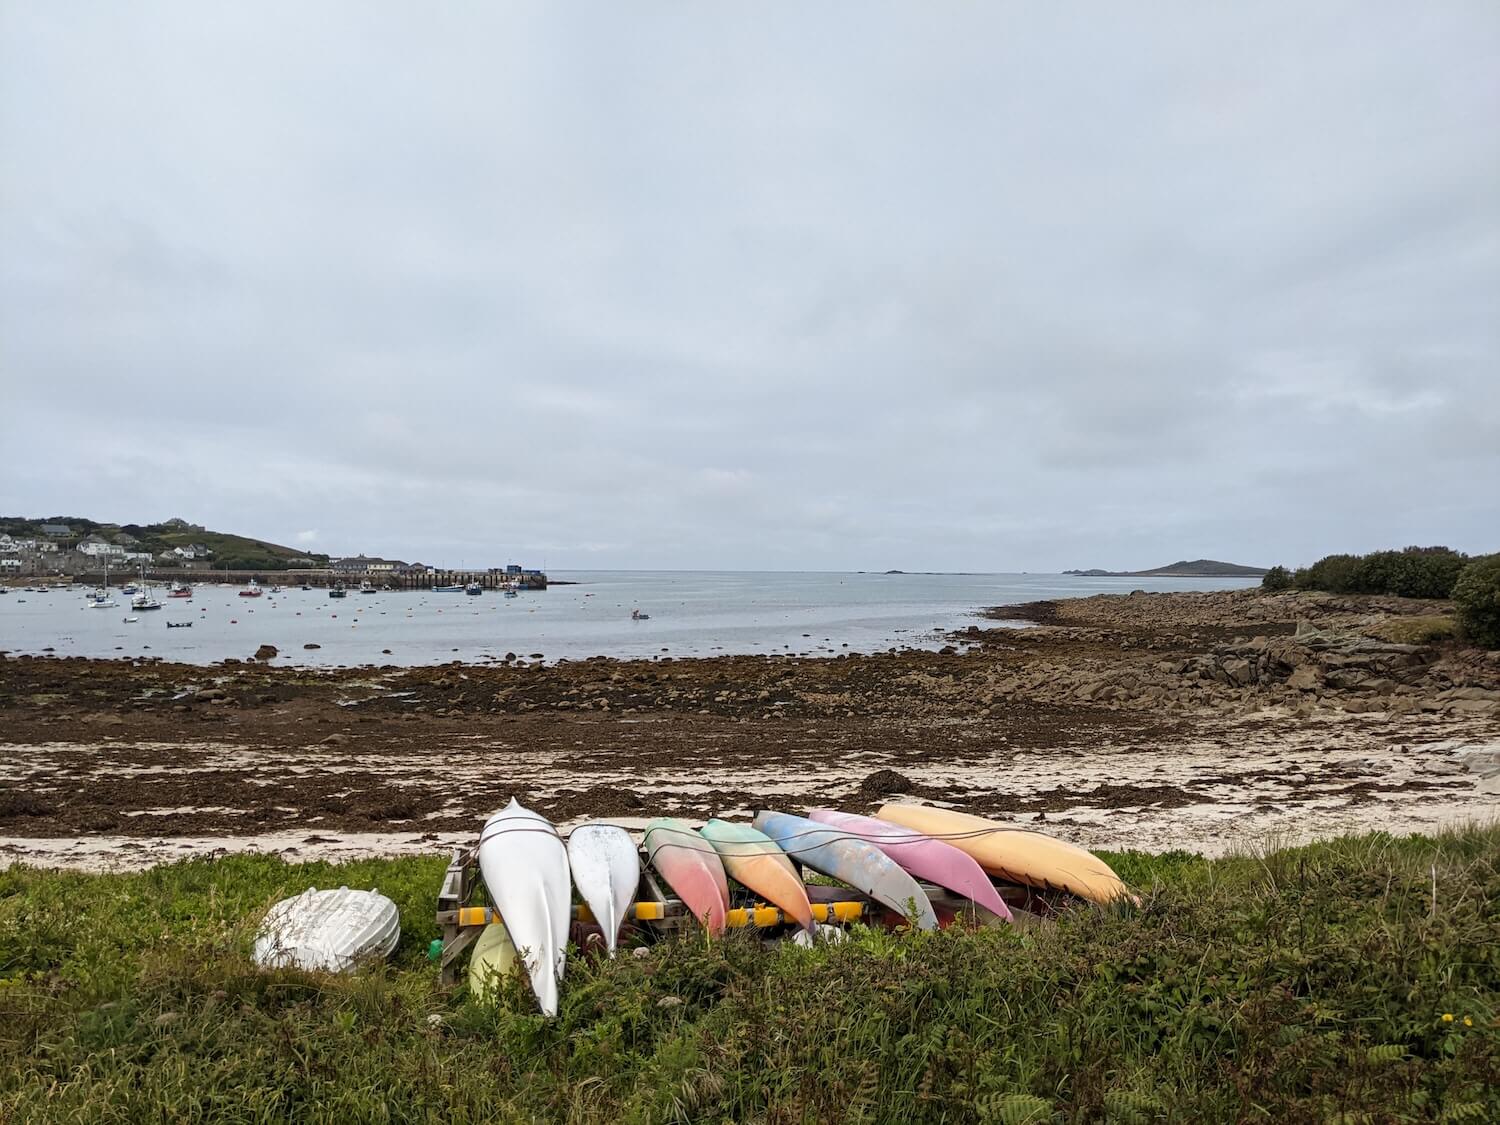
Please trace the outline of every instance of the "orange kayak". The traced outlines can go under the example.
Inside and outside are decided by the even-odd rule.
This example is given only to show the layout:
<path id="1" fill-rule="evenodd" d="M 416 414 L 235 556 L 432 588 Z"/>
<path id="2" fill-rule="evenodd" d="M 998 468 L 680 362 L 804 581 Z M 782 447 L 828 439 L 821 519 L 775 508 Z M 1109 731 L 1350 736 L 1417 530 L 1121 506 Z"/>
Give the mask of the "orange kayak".
<path id="1" fill-rule="evenodd" d="M 701 829 L 701 835 L 717 851 L 729 876 L 748 889 L 775 905 L 809 932 L 813 929 L 812 911 L 807 892 L 789 858 L 768 836 L 749 826 L 712 819 Z"/>

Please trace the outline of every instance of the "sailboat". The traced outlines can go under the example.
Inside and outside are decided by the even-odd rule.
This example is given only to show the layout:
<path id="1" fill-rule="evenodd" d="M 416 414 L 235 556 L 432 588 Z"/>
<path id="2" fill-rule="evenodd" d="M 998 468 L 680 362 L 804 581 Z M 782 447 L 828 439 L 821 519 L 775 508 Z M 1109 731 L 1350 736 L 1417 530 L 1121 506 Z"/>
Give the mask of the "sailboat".
<path id="1" fill-rule="evenodd" d="M 160 610 L 163 604 L 153 596 L 149 585 L 146 579 L 144 569 L 144 564 L 142 562 L 140 576 L 140 591 L 131 599 L 131 609 L 137 611 Z"/>
<path id="2" fill-rule="evenodd" d="M 100 589 L 87 594 L 89 608 L 114 608 L 116 604 L 110 595 L 109 586 L 109 570 L 108 561 L 106 558 L 105 568 L 104 586 Z"/>

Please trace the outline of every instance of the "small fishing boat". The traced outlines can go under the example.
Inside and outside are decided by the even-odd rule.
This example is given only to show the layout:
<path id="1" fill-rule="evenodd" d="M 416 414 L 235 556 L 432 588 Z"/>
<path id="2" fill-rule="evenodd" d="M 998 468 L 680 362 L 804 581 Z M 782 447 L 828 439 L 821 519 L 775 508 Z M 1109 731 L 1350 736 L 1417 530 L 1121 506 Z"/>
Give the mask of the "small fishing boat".
<path id="1" fill-rule="evenodd" d="M 264 592 L 253 577 L 244 589 L 238 590 L 238 596 L 243 597 L 261 597 Z"/>
<path id="2" fill-rule="evenodd" d="M 519 596 L 518 591 L 514 589 L 508 588 L 503 591 L 504 598 L 514 598 Z"/>
<path id="3" fill-rule="evenodd" d="M 671 818 L 657 818 L 648 823 L 645 830 L 644 844 L 650 862 L 692 913 L 713 936 L 724 930 L 728 905 L 728 883 L 723 863 L 712 845 L 682 820 Z"/>
<path id="4" fill-rule="evenodd" d="M 482 595 L 484 591 L 482 586 L 479 582 L 475 581 L 467 584 L 464 588 L 464 594 L 472 596 Z"/>
<path id="5" fill-rule="evenodd" d="M 341 581 L 328 590 L 328 597 L 341 599 L 347 597 L 347 590 Z"/>
<path id="6" fill-rule="evenodd" d="M 127 582 L 121 586 L 121 593 L 125 595 L 133 595 L 138 592 L 139 586 L 134 582 Z"/>
<path id="7" fill-rule="evenodd" d="M 937 928 L 937 919 L 929 898 L 911 875 L 877 847 L 844 831 L 795 815 L 762 810 L 754 819 L 754 827 L 767 835 L 794 860 L 875 898 L 896 913 L 909 917 L 919 929 L 932 930 Z"/>
<path id="8" fill-rule="evenodd" d="M 122 619 L 123 623 L 137 623 L 139 620 L 139 618 L 133 617 L 126 617 Z"/>
<path id="9" fill-rule="evenodd" d="M 312 590 L 312 587 L 308 584 L 303 584 L 298 587 L 302 591 L 307 592 Z"/>
<path id="10" fill-rule="evenodd" d="M 279 585 L 273 585 L 269 591 L 272 594 L 278 594 L 283 592 L 283 588 Z"/>
<path id="11" fill-rule="evenodd" d="M 567 850 L 571 874 L 581 896 L 602 930 L 609 956 L 615 955 L 620 927 L 633 900 L 640 881 L 640 862 L 637 848 L 626 829 L 613 825 L 589 823 L 574 828 L 567 839 Z"/>
<path id="12" fill-rule="evenodd" d="M 780 908 L 788 918 L 795 919 L 805 930 L 812 931 L 814 924 L 811 906 L 805 886 L 788 856 L 765 834 L 749 826 L 711 818 L 699 832 L 718 854 L 729 876 L 751 891 Z"/>
<path id="13" fill-rule="evenodd" d="M 277 902 L 268 913 L 254 942 L 252 957 L 262 968 L 286 967 L 337 972 L 349 970 L 366 961 L 387 958 L 395 948 L 400 937 L 399 912 L 393 901 L 375 891 L 353 891 L 343 886 L 337 890 L 310 889 L 297 896 Z"/>
<path id="14" fill-rule="evenodd" d="M 186 622 L 167 622 L 167 628 L 191 628 L 194 622 L 188 621 Z"/>
<path id="15" fill-rule="evenodd" d="M 571 916 L 571 884 L 567 849 L 552 823 L 512 799 L 509 805 L 486 821 L 478 847 L 479 865 L 492 906 L 502 915 L 508 932 L 525 965 L 542 1013 L 548 1017 L 557 1015 L 559 986 L 564 974 L 566 948 Z"/>
<path id="16" fill-rule="evenodd" d="M 431 591 L 437 593 L 460 593 L 464 591 L 464 586 L 460 585 L 448 585 L 444 586 L 432 586 Z"/>
<path id="17" fill-rule="evenodd" d="M 1102 903 L 1130 897 L 1128 889 L 1108 865 L 1088 851 L 1070 843 L 1036 832 L 1017 828 L 969 814 L 929 806 L 889 803 L 879 808 L 876 818 L 941 839 L 972 856 L 987 873 L 1008 881 L 1045 889 L 1063 890 L 1093 902 Z"/>
<path id="18" fill-rule="evenodd" d="M 91 595 L 88 602 L 89 608 L 113 608 L 118 604 L 107 594 L 102 595 Z"/>
<path id="19" fill-rule="evenodd" d="M 173 598 L 190 598 L 194 595 L 192 588 L 186 584 L 179 581 L 173 583 L 169 590 L 168 597 Z"/>
<path id="20" fill-rule="evenodd" d="M 650 620 L 650 614 L 644 614 L 638 609 L 633 609 L 631 614 L 632 620 L 641 621 Z"/>
<path id="21" fill-rule="evenodd" d="M 361 582 L 358 589 L 358 593 L 362 595 L 373 594 L 377 591 L 373 584 L 366 580 Z"/>

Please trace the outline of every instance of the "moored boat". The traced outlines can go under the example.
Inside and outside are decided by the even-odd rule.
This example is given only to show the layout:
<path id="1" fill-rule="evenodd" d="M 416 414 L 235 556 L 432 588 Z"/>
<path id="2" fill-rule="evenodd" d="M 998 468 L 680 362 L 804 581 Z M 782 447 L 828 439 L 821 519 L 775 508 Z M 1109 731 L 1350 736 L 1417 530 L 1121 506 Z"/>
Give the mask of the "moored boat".
<path id="1" fill-rule="evenodd" d="M 358 589 L 358 593 L 362 595 L 376 593 L 376 589 L 373 584 L 366 580 L 361 582 Z"/>
<path id="2" fill-rule="evenodd" d="M 261 597 L 263 592 L 261 588 L 253 577 L 248 583 L 246 587 L 238 591 L 238 596 L 243 597 Z"/>
<path id="3" fill-rule="evenodd" d="M 567 938 L 571 917 L 571 884 L 566 846 L 550 822 L 512 799 L 509 805 L 486 821 L 478 848 L 479 864 L 492 906 L 502 915 L 509 936 L 522 957 L 541 1010 L 547 1016 L 557 1015 L 559 986 L 564 974 Z"/>
<path id="4" fill-rule="evenodd" d="M 339 582 L 333 587 L 328 590 L 328 597 L 341 599 L 347 597 L 347 590 L 343 583 Z"/>
<path id="5" fill-rule="evenodd" d="M 445 586 L 432 586 L 431 591 L 437 593 L 462 593 L 465 587 L 461 585 L 447 585 Z"/>
<path id="6" fill-rule="evenodd" d="M 178 581 L 173 583 L 169 590 L 168 597 L 173 598 L 190 598 L 194 595 L 192 588 L 183 582 Z"/>
<path id="7" fill-rule="evenodd" d="M 475 581 L 467 584 L 464 588 L 464 594 L 472 596 L 482 595 L 484 591 L 482 586 L 479 582 Z"/>

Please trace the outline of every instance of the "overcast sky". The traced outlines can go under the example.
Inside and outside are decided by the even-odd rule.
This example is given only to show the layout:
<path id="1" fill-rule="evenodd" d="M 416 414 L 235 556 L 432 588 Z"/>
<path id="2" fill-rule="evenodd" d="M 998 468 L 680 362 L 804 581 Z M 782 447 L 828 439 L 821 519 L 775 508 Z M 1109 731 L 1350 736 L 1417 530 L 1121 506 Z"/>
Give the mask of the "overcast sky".
<path id="1" fill-rule="evenodd" d="M 1199 555 L 1261 565 L 1409 543 L 1500 550 L 1500 3 L 1476 3 L 676 4 L 0 2 L 0 512 L 145 522 L 174 516 L 316 550 L 478 565 L 512 560 L 552 567 L 1046 570 L 1077 566 L 1144 567 Z"/>

